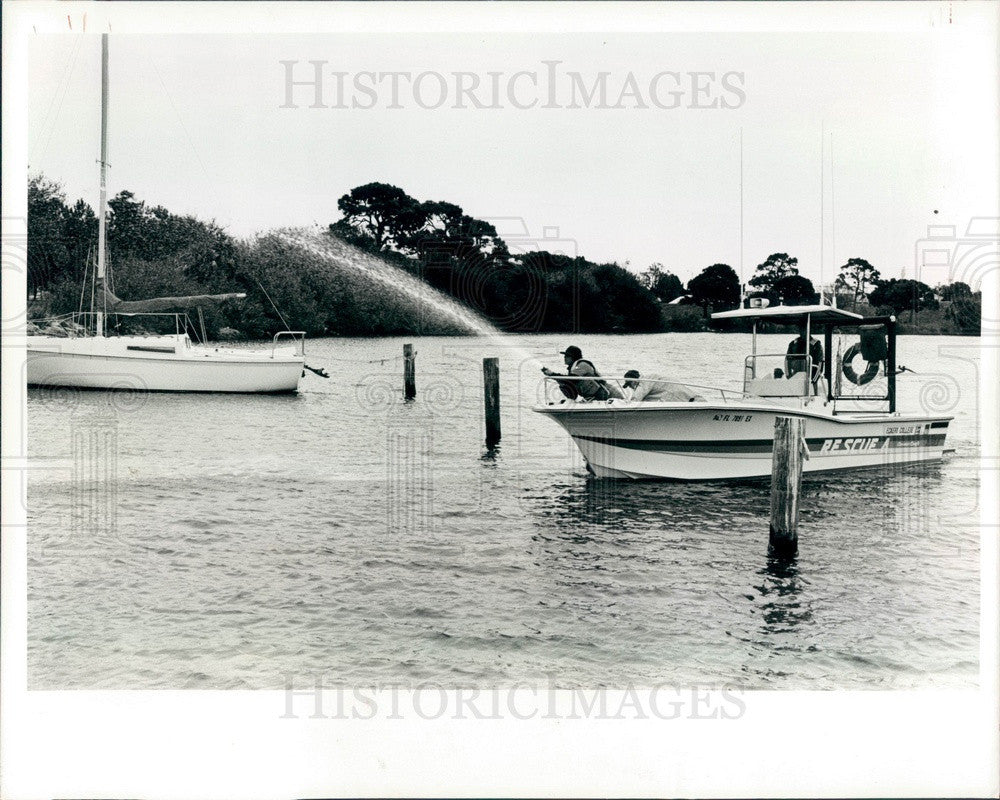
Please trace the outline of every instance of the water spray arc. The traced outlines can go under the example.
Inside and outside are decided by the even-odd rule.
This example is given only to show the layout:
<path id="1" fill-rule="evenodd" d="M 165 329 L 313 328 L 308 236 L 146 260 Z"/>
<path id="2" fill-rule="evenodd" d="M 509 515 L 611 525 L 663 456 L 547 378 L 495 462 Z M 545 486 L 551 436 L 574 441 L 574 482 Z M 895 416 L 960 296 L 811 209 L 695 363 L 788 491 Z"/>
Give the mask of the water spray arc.
<path id="1" fill-rule="evenodd" d="M 359 275 L 391 293 L 412 303 L 422 310 L 458 325 L 469 333 L 481 336 L 499 336 L 501 332 L 480 316 L 446 295 L 400 268 L 376 257 L 321 233 L 304 229 L 289 229 L 276 232 L 276 236 L 285 242 L 317 256 L 339 271 L 350 271 L 355 275 Z"/>

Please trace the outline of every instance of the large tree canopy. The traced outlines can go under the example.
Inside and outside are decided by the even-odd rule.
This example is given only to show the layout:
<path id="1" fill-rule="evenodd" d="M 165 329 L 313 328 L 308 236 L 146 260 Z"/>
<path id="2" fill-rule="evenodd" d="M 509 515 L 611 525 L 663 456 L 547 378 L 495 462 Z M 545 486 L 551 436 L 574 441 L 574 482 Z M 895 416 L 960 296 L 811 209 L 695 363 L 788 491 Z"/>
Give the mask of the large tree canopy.
<path id="1" fill-rule="evenodd" d="M 897 280 L 891 279 L 887 281 L 880 281 L 869 296 L 869 302 L 876 307 L 890 308 L 897 314 L 907 309 L 918 311 L 937 307 L 937 302 L 933 290 L 925 283 L 908 279 Z"/>
<path id="2" fill-rule="evenodd" d="M 688 282 L 688 291 L 692 297 L 692 301 L 702 307 L 707 317 L 710 308 L 714 311 L 728 310 L 738 307 L 740 300 L 740 288 L 739 279 L 735 271 L 727 264 L 712 264 Z"/>
<path id="3" fill-rule="evenodd" d="M 338 200 L 338 207 L 347 223 L 372 238 L 377 250 L 382 250 L 391 245 L 398 247 L 402 245 L 402 240 L 420 228 L 425 219 L 420 203 L 398 187 L 389 184 L 374 182 L 353 189 Z"/>
<path id="4" fill-rule="evenodd" d="M 836 288 L 846 290 L 851 296 L 855 305 L 867 295 L 879 282 L 881 278 L 879 271 L 864 258 L 850 258 L 845 264 L 840 267 L 840 272 L 836 280 Z"/>
<path id="5" fill-rule="evenodd" d="M 948 292 L 950 300 L 945 311 L 945 318 L 953 322 L 961 334 L 979 334 L 981 327 L 982 305 L 980 292 L 972 293 L 970 287 L 960 282 L 947 287 L 953 290 Z"/>
<path id="6" fill-rule="evenodd" d="M 397 187 L 381 184 L 366 184 L 343 196 L 338 204 L 345 217 L 328 227 L 330 234 L 383 255 L 416 274 L 436 288 L 451 295 L 505 330 L 655 331 L 662 323 L 656 296 L 631 273 L 616 264 L 597 264 L 586 260 L 540 251 L 512 254 L 492 223 L 470 216 L 457 204 L 441 200 L 419 202 Z M 683 290 L 677 277 L 667 274 L 657 287 L 673 298 Z"/>
<path id="7" fill-rule="evenodd" d="M 508 253 L 493 224 L 466 215 L 461 207 L 445 201 L 428 201 L 418 205 L 419 226 L 400 235 L 399 244 L 402 248 L 418 256 L 440 261 L 442 252 L 450 258 L 468 258 L 472 253 L 485 258 Z"/>
<path id="8" fill-rule="evenodd" d="M 677 276 L 665 270 L 661 263 L 654 263 L 639 275 L 640 282 L 662 302 L 669 302 L 684 294 L 684 286 Z"/>
<path id="9" fill-rule="evenodd" d="M 790 256 L 786 253 L 773 253 L 767 259 L 756 267 L 755 274 L 749 279 L 749 284 L 760 291 L 770 294 L 772 288 L 780 279 L 798 274 L 797 264 L 799 259 Z"/>
<path id="10" fill-rule="evenodd" d="M 788 275 L 775 282 L 769 293 L 777 303 L 785 305 L 808 305 L 818 302 L 818 296 L 811 281 L 803 276 L 799 275 Z"/>
<path id="11" fill-rule="evenodd" d="M 29 293 L 36 296 L 39 290 L 47 290 L 64 279 L 81 280 L 88 253 L 97 239 L 97 218 L 85 201 L 79 200 L 72 206 L 68 206 L 60 184 L 35 174 L 28 181 L 27 259 L 27 281 Z"/>
<path id="12" fill-rule="evenodd" d="M 973 293 L 970 286 L 963 282 L 954 282 L 956 283 L 938 286 L 935 290 L 943 301 L 951 302 L 971 297 Z"/>

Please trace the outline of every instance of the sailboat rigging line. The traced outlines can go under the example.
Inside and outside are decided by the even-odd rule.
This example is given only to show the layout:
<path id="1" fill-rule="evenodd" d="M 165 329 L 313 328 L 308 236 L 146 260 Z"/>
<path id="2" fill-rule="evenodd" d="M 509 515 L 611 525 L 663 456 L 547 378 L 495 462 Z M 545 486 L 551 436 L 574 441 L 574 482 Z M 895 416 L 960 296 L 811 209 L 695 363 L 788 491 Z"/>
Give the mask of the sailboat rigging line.
<path id="1" fill-rule="evenodd" d="M 43 121 L 40 131 L 44 132 L 52 105 L 61 92 L 61 98 L 44 146 L 38 156 L 39 160 L 43 159 L 47 151 L 58 122 L 68 90 L 70 79 L 85 36 L 77 36 L 72 53 L 67 60 L 67 66 L 54 94 L 50 106 Z"/>
<path id="2" fill-rule="evenodd" d="M 255 278 L 253 278 L 278 315 L 285 326 L 286 330 L 290 330 L 290 326 L 270 296 L 264 288 L 260 281 Z"/>
<path id="3" fill-rule="evenodd" d="M 88 252 L 87 257 L 84 263 L 84 273 L 81 285 L 80 298 L 78 306 L 78 312 L 82 314 L 83 312 L 83 305 L 86 292 L 86 283 L 89 273 L 89 268 L 93 255 L 93 248 L 88 246 Z"/>
<path id="4" fill-rule="evenodd" d="M 110 251 L 106 244 L 105 249 L 105 277 L 104 282 L 107 289 L 113 294 L 115 293 L 115 288 L 114 273 Z"/>
<path id="5" fill-rule="evenodd" d="M 211 178 L 189 133 L 186 127 L 179 111 L 163 79 L 155 62 L 150 55 L 149 61 L 174 112 L 187 141 L 199 164 L 203 173 L 208 181 L 207 185 L 212 188 L 215 183 Z"/>
<path id="6" fill-rule="evenodd" d="M 91 272 L 91 278 L 92 282 L 91 287 L 91 292 L 90 311 L 92 315 L 95 309 L 96 287 L 96 269 Z"/>
<path id="7" fill-rule="evenodd" d="M 201 306 L 197 306 L 198 315 L 201 332 L 201 344 L 207 344 L 208 341 L 207 336 L 202 307 Z"/>

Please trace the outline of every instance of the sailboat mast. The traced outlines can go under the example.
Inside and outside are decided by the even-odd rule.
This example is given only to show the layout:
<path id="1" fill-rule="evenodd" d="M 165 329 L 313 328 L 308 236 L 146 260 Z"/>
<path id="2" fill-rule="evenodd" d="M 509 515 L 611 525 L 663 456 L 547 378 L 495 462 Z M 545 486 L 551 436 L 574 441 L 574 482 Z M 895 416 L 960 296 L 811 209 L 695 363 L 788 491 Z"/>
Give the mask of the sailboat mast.
<path id="1" fill-rule="evenodd" d="M 101 132 L 100 179 L 98 258 L 97 271 L 98 288 L 101 293 L 96 318 L 96 332 L 98 336 L 104 336 L 105 283 L 106 265 L 106 235 L 107 189 L 106 184 L 107 160 L 108 96 L 109 92 L 108 69 L 108 36 L 105 32 L 102 36 Z"/>

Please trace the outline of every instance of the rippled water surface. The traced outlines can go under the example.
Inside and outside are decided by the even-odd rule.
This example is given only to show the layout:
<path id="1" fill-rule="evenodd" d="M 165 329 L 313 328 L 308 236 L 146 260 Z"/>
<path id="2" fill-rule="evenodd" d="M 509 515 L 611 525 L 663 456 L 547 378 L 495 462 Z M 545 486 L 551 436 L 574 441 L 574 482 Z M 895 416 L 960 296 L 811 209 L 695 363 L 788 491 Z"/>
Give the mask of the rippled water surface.
<path id="1" fill-rule="evenodd" d="M 749 337 L 715 334 L 663 334 L 622 337 L 409 338 L 417 348 L 418 398 L 404 405 L 401 397 L 402 339 L 311 340 L 307 361 L 335 376 L 327 381 L 308 375 L 298 396 L 131 395 L 31 390 L 29 396 L 28 666 L 30 688 L 282 688 L 288 678 L 360 685 L 430 681 L 447 686 L 499 686 L 522 680 L 581 686 L 669 683 L 770 688 L 900 688 L 978 684 L 977 338 L 902 337 L 898 361 L 917 372 L 899 378 L 900 409 L 954 414 L 947 445 L 957 451 L 943 463 L 894 472 L 804 479 L 799 558 L 791 565 L 768 562 L 768 483 L 693 485 L 589 480 L 575 447 L 557 424 L 528 410 L 539 393 L 537 360 L 556 368 L 565 345 L 578 343 L 606 374 L 637 367 L 698 383 L 736 386 Z M 492 454 L 483 445 L 481 358 L 501 358 L 503 441 Z M 787 335 L 762 344 L 783 351 Z"/>

